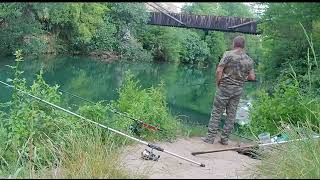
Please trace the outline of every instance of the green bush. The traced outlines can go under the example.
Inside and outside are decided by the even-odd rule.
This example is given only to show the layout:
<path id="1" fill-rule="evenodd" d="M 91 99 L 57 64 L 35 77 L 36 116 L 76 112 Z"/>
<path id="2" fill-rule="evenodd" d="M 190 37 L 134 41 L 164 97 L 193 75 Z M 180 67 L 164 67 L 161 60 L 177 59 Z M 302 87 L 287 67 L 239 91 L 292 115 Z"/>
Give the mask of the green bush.
<path id="1" fill-rule="evenodd" d="M 283 126 L 281 125 L 291 123 L 294 125 L 306 124 L 306 119 L 315 126 L 318 127 L 320 123 L 318 113 L 319 108 L 320 110 L 320 100 L 318 94 L 313 93 L 317 91 L 315 84 L 319 84 L 318 78 L 312 79 L 311 77 L 316 77 L 319 70 L 317 65 L 314 71 L 312 68 L 313 64 L 309 55 L 309 50 L 308 48 L 307 58 L 299 63 L 305 64 L 309 67 L 306 73 L 302 74 L 304 78 L 300 79 L 301 75 L 295 71 L 295 69 L 289 64 L 291 71 L 286 71 L 283 76 L 281 76 L 279 85 L 274 87 L 272 96 L 268 94 L 263 90 L 260 92 L 256 101 L 254 102 L 250 112 L 251 121 L 248 129 L 255 134 L 267 131 L 271 133 L 277 133 L 277 128 Z M 311 50 L 313 50 L 313 44 L 306 32 L 304 28 L 301 24 L 309 43 Z M 313 60 L 316 64 L 316 53 L 313 51 Z"/>
<path id="2" fill-rule="evenodd" d="M 140 39 L 143 44 L 143 47 L 148 50 L 151 51 L 155 61 L 167 61 L 189 63 L 196 63 L 208 61 L 210 50 L 207 44 L 210 42 L 210 46 L 216 49 L 212 51 L 220 50 L 220 47 L 216 48 L 214 42 L 211 42 L 211 40 L 222 40 L 218 38 L 207 39 L 206 41 L 202 40 L 200 35 L 196 32 L 186 29 L 155 27 L 150 27 L 141 35 Z M 219 42 L 216 44 L 220 45 Z"/>
<path id="3" fill-rule="evenodd" d="M 166 61 L 179 62 L 180 58 L 181 42 L 181 38 L 182 34 L 180 30 L 176 28 L 164 27 L 159 27 L 149 26 L 151 27 L 146 27 L 146 31 L 142 34 L 141 34 L 139 38 L 140 40 L 143 44 L 143 48 L 149 51 L 151 51 L 154 61 Z"/>
<path id="4" fill-rule="evenodd" d="M 114 138 L 114 134 L 108 134 L 106 129 L 99 129 L 95 126 L 59 110 L 28 96 L 28 95 L 19 91 L 13 91 L 12 100 L 8 103 L 0 103 L 1 107 L 8 107 L 8 111 L 0 111 L 0 177 L 16 178 L 55 177 L 69 178 L 78 177 L 90 178 L 95 177 L 99 178 L 103 177 L 108 178 L 123 178 L 131 177 L 118 167 L 118 149 L 124 139 Z M 58 86 L 50 86 L 44 81 L 41 70 L 30 88 L 26 86 L 26 80 L 21 77 L 23 72 L 19 70 L 19 65 L 22 60 L 22 51 L 16 51 L 16 66 L 12 67 L 14 70 L 15 77 L 12 81 L 14 87 L 54 104 L 60 105 L 60 95 L 58 92 Z M 92 112 L 89 117 L 96 121 L 100 118 Z M 50 171 L 60 171 L 53 176 Z M 85 160 L 80 158 L 85 156 Z M 106 166 L 105 162 L 109 162 Z"/>
<path id="5" fill-rule="evenodd" d="M 115 35 L 116 31 L 116 28 L 114 24 L 110 23 L 110 20 L 107 18 L 105 18 L 104 23 L 97 29 L 95 34 L 90 42 L 88 46 L 89 51 L 96 51 L 94 50 L 103 51 L 112 51 L 115 49 L 116 41 Z"/>
<path id="6" fill-rule="evenodd" d="M 32 16 L 32 12 L 28 11 L 28 7 L 29 7 L 27 3 L 12 3 L 8 4 L 0 4 L 1 14 L 1 19 L 2 19 L 0 31 L 0 51 L 2 56 L 11 55 L 17 49 L 23 49 L 27 50 L 27 53 L 33 53 L 38 54 L 37 48 L 42 46 L 42 41 L 36 38 L 35 39 L 31 38 L 29 44 L 25 42 L 26 38 L 36 36 L 34 37 L 39 37 L 44 32 L 41 28 L 41 24 Z M 36 51 L 34 52 L 28 51 L 32 49 Z"/>
<path id="7" fill-rule="evenodd" d="M 130 135 L 135 135 L 130 131 L 130 127 L 131 123 L 132 122 L 121 119 L 120 119 L 112 113 L 109 109 L 109 105 L 105 106 L 102 102 L 97 102 L 99 103 L 88 105 L 84 105 L 78 108 L 78 114 L 82 115 L 82 116 L 101 124 L 113 129 L 126 133 Z M 119 145 L 127 144 L 133 142 L 131 141 L 126 141 L 126 137 L 117 134 L 111 133 L 106 129 L 102 129 L 104 130 L 101 133 L 102 138 L 106 144 L 107 143 L 108 143 L 105 137 L 109 137 L 108 141 L 112 140 L 114 144 Z M 82 123 L 81 128 L 90 130 L 93 126 L 92 124 Z"/>
<path id="8" fill-rule="evenodd" d="M 214 64 L 217 64 L 220 60 L 224 52 L 227 48 L 224 38 L 223 33 L 221 32 L 210 32 L 205 38 L 205 42 L 207 43 L 210 50 L 209 61 L 210 62 Z"/>
<path id="9" fill-rule="evenodd" d="M 158 126 L 163 129 L 163 133 L 158 132 L 158 133 L 145 129 L 144 128 L 142 132 L 142 136 L 150 140 L 152 139 L 175 138 L 180 127 L 180 123 L 171 115 L 169 111 L 166 103 L 165 92 L 163 82 L 156 87 L 151 87 L 146 89 L 142 89 L 139 85 L 139 81 L 134 80 L 133 75 L 129 72 L 127 72 L 125 78 L 124 84 L 122 86 L 119 90 L 119 99 L 111 104 L 112 106 L 117 109 L 121 112 L 125 112 L 149 124 Z M 125 121 L 128 125 L 133 123 L 133 120 L 128 119 L 123 117 L 117 116 L 118 119 L 116 127 L 122 126 Z"/>
<path id="10" fill-rule="evenodd" d="M 120 46 L 120 57 L 122 60 L 129 61 L 152 61 L 152 57 L 149 51 L 144 50 L 141 44 L 133 38 L 132 38 L 125 42 L 121 43 Z"/>
<path id="11" fill-rule="evenodd" d="M 308 41 L 304 36 L 303 31 L 298 22 L 301 22 L 305 28 L 308 34 L 312 34 L 312 40 L 315 42 L 314 47 L 318 47 L 319 37 L 318 29 L 319 15 L 317 12 L 320 8 L 319 4 L 299 3 L 270 3 L 261 17 L 263 21 L 259 26 L 262 31 L 263 29 L 262 40 L 264 54 L 261 58 L 261 64 L 263 64 L 263 71 L 265 80 L 277 83 L 273 80 L 280 76 L 282 71 L 290 70 L 288 63 L 294 66 L 297 74 L 304 75 L 308 70 L 308 66 L 305 58 L 309 47 L 308 45 Z M 317 54 L 319 51 L 319 47 L 314 50 Z M 288 11 L 289 8 L 293 11 Z M 287 28 L 290 23 L 290 28 Z"/>
<path id="12" fill-rule="evenodd" d="M 189 63 L 204 62 L 208 57 L 209 53 L 209 49 L 204 41 L 200 39 L 199 35 L 195 32 L 190 31 L 186 31 L 186 35 L 185 33 L 184 36 L 182 43 L 182 49 L 180 52 L 181 58 L 181 62 L 185 63 Z"/>
<path id="13" fill-rule="evenodd" d="M 46 151 L 42 144 L 43 139 L 47 139 L 48 138 L 58 143 L 58 138 L 63 132 L 65 130 L 70 128 L 65 121 L 68 116 L 60 111 L 47 106 L 34 99 L 32 99 L 22 92 L 14 91 L 12 100 L 9 107 L 10 108 L 8 112 L 1 112 L 6 114 L 6 121 L 2 122 L 2 124 L 7 134 L 3 158 L 8 162 L 16 161 L 23 166 L 32 161 L 32 166 L 36 167 L 40 164 L 46 164 L 48 159 L 52 160 L 53 155 Z M 17 64 L 14 68 L 15 72 L 15 77 L 13 81 L 13 86 L 26 92 L 34 95 L 52 103 L 59 104 L 60 100 L 60 95 L 57 90 L 58 86 L 51 87 L 47 84 L 45 82 L 42 77 L 42 70 L 31 87 L 27 88 L 25 81 L 26 80 L 19 78 L 22 73 L 19 69 L 19 62 L 22 61 L 21 53 L 19 50 L 16 54 L 17 58 Z"/>
<path id="14" fill-rule="evenodd" d="M 40 55 L 44 53 L 48 47 L 48 45 L 45 41 L 38 37 L 30 37 L 30 39 L 29 41 L 24 43 L 24 44 L 21 48 L 23 49 L 26 54 L 32 55 L 36 55 L 36 56 Z"/>
<path id="15" fill-rule="evenodd" d="M 305 117 L 309 117 L 311 122 L 316 125 L 320 123 L 315 116 L 315 115 L 310 112 L 311 109 L 313 111 L 320 107 L 318 99 L 313 99 L 314 97 L 307 94 L 301 94 L 298 84 L 288 84 L 288 85 L 283 82 L 275 91 L 271 96 L 263 90 L 258 93 L 257 99 L 253 102 L 253 106 L 250 110 L 250 128 L 252 133 L 257 134 L 264 132 L 269 132 L 275 135 L 278 131 L 278 128 L 284 123 L 288 123 L 290 122 L 296 125 L 304 122 Z"/>

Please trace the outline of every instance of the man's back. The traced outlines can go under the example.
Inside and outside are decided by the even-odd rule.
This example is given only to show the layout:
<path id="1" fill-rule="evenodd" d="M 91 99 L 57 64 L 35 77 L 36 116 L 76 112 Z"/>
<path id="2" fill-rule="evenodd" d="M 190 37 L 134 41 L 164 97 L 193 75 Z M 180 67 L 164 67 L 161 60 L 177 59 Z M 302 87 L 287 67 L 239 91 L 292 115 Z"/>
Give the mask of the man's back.
<path id="1" fill-rule="evenodd" d="M 233 49 L 235 50 L 227 51 L 225 52 L 223 57 L 220 62 L 219 65 L 224 67 L 222 77 L 220 81 L 220 85 L 223 86 L 235 85 L 236 86 L 243 87 L 245 80 L 246 80 L 249 73 L 253 68 L 253 60 L 246 54 L 244 50 L 240 49 Z"/>
<path id="2" fill-rule="evenodd" d="M 255 80 L 255 75 L 253 67 L 253 62 L 251 58 L 246 54 L 244 50 L 245 44 L 245 40 L 243 36 L 239 36 L 233 39 L 233 46 L 234 50 L 228 51 L 225 52 L 217 68 L 216 73 L 216 77 L 217 89 L 211 113 L 211 117 L 208 126 L 208 136 L 201 139 L 207 143 L 213 144 L 214 140 L 217 135 L 222 113 L 226 110 L 227 118 L 224 125 L 223 131 L 221 135 L 220 143 L 226 145 L 228 144 L 228 139 L 231 132 L 234 126 L 235 121 L 236 117 L 236 110 L 243 92 L 243 85 L 246 80 Z"/>

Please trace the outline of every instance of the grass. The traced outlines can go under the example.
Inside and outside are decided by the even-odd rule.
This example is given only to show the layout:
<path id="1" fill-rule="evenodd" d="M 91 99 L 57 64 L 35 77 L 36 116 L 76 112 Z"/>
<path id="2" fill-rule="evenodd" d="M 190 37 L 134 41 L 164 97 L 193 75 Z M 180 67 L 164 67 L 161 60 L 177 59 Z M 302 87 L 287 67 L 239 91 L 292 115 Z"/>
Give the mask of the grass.
<path id="1" fill-rule="evenodd" d="M 320 143 L 319 139 L 313 139 L 311 134 L 310 127 L 304 129 L 309 129 L 305 140 L 291 142 L 284 145 L 280 145 L 278 149 L 273 149 L 264 153 L 262 159 L 261 164 L 257 165 L 256 169 L 260 175 L 264 177 L 275 178 L 290 178 L 312 179 L 320 177 Z M 291 132 L 288 132 L 290 139 L 298 139 L 305 138 L 300 135 L 298 135 L 298 131 L 292 128 Z"/>
<path id="2" fill-rule="evenodd" d="M 83 122 L 74 117 L 66 116 L 64 112 L 59 111 L 55 114 L 51 116 L 49 109 L 36 111 L 42 107 L 36 102 L 31 108 L 24 95 L 20 98 L 16 98 L 12 100 L 22 107 L 12 107 L 12 113 L 8 113 L 9 120 L 18 120 L 6 124 L 9 128 L 3 130 L 10 130 L 9 133 L 0 129 L 0 139 L 4 139 L 1 143 L 8 144 L 7 148 L 0 147 L 0 177 L 7 178 L 109 178 L 116 179 L 121 178 L 140 178 L 144 176 L 133 172 L 129 172 L 122 166 L 121 157 L 121 150 L 123 146 L 133 142 L 126 139 L 122 136 Z M 181 130 L 180 125 L 176 120 L 169 112 L 165 103 L 165 98 L 163 90 L 161 87 L 142 90 L 135 86 L 136 83 L 132 80 L 123 88 L 120 94 L 119 105 L 119 109 L 123 108 L 124 111 L 144 119 L 149 119 L 153 120 L 152 124 L 159 124 L 166 130 L 164 134 L 156 134 L 148 131 L 144 131 L 144 136 L 139 139 L 159 140 L 175 138 L 177 134 Z M 79 109 L 80 114 L 84 115 L 88 118 L 100 123 L 105 124 L 122 132 L 127 132 L 131 123 L 132 122 L 122 117 L 123 121 L 119 121 L 120 117 L 115 116 L 111 118 L 105 114 L 106 109 L 101 106 L 84 106 Z M 36 92 L 51 92 L 45 94 L 47 98 L 55 97 L 59 96 L 57 92 L 46 85 L 40 73 L 39 79 L 34 86 L 39 89 L 31 89 Z M 19 129 L 18 134 L 21 138 L 16 140 L 6 135 L 10 133 L 17 133 L 10 129 Z M 63 123 L 51 125 L 49 122 L 58 121 Z M 46 120 L 37 124 L 33 122 L 37 120 Z M 132 101 L 132 97 L 135 97 L 137 101 Z M 16 109 L 21 110 L 16 114 Z M 25 124 L 23 120 L 29 120 Z M 23 109 L 24 114 L 20 112 Z M 14 79 L 20 80 L 18 77 Z"/>
<path id="3" fill-rule="evenodd" d="M 289 142 L 283 145 L 279 145 L 278 148 L 267 148 L 263 153 L 261 163 L 254 168 L 255 173 L 262 177 L 281 179 L 287 178 L 312 179 L 320 178 L 320 138 L 314 138 L 314 132 L 319 133 L 320 131 L 320 113 L 319 108 L 320 102 L 318 98 L 320 96 L 314 96 L 314 91 L 317 87 L 312 85 L 313 81 L 310 75 L 316 75 L 317 70 L 319 69 L 316 58 L 317 58 L 313 46 L 312 39 L 307 34 L 301 23 L 300 24 L 303 29 L 311 49 L 315 66 L 313 71 L 311 67 L 311 59 L 309 55 L 309 50 L 308 48 L 307 58 L 308 70 L 306 73 L 308 82 L 306 87 L 296 90 L 300 100 L 296 101 L 297 107 L 305 109 L 305 110 L 298 122 L 294 126 L 290 117 L 293 113 L 287 113 L 287 123 L 281 122 L 284 123 L 281 129 L 282 132 L 287 134 L 290 140 L 299 139 L 304 139 L 304 140 Z M 290 67 L 292 71 L 291 76 L 295 82 L 300 83 L 296 74 L 290 64 Z M 280 99 L 287 106 L 292 105 L 285 99 Z M 262 122 L 258 122 L 257 126 L 262 126 Z M 304 93 L 300 93 L 300 90 L 304 90 Z M 308 96 L 313 97 L 310 101 Z M 307 103 L 303 102 L 307 99 Z M 263 113 L 258 115 L 263 116 Z"/>
<path id="4" fill-rule="evenodd" d="M 83 178 L 124 179 L 143 178 L 143 175 L 129 173 L 122 165 L 120 157 L 120 150 L 123 146 L 124 142 L 114 142 L 112 134 L 107 135 L 107 139 L 102 139 L 101 133 L 101 129 L 96 129 L 85 132 L 78 132 L 76 133 L 70 132 L 64 137 L 66 146 L 58 147 L 49 142 L 45 146 L 61 157 L 56 162 L 49 166 L 44 166 L 38 167 L 36 171 L 32 171 L 26 166 L 11 168 L 6 172 L 0 172 L 0 177 L 7 178 L 52 178 L 56 179 Z"/>

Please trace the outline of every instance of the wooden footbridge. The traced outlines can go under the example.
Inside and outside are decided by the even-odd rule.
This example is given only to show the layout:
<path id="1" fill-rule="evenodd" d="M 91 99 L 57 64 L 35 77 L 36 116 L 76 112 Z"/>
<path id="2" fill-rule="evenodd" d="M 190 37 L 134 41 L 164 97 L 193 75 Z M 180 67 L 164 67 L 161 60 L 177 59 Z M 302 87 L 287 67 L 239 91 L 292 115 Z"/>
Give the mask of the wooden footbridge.
<path id="1" fill-rule="evenodd" d="M 261 33 L 257 31 L 257 20 L 250 18 L 233 17 L 223 16 L 209 16 L 199 15 L 185 14 L 168 12 L 163 7 L 161 10 L 161 6 L 156 7 L 156 5 L 148 4 L 158 10 L 160 12 L 150 12 L 150 18 L 148 24 L 152 25 L 165 26 L 177 27 L 186 28 L 192 28 L 201 29 L 207 31 L 214 30 L 212 31 L 234 32 L 238 32 L 246 34 L 252 34 L 256 35 Z"/>

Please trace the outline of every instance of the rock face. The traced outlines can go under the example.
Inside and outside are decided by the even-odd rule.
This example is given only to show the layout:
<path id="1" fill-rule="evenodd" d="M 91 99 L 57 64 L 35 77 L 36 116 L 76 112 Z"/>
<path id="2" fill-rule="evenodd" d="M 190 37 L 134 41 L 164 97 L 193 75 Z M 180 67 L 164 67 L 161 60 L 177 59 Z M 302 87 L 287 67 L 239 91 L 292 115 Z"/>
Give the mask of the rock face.
<path id="1" fill-rule="evenodd" d="M 118 55 L 114 54 L 116 53 L 110 52 L 91 52 L 90 55 L 91 57 L 100 59 L 101 60 L 105 62 L 110 63 L 117 59 L 118 59 Z"/>

